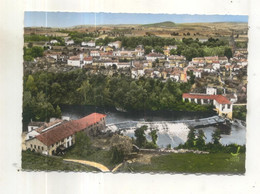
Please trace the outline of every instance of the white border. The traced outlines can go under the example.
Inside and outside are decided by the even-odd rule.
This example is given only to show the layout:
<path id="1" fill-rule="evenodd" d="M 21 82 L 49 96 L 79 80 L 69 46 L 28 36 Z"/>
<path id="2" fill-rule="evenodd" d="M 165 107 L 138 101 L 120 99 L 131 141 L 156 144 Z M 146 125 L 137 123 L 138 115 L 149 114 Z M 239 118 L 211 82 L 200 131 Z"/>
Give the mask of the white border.
<path id="1" fill-rule="evenodd" d="M 260 153 L 258 145 L 259 139 L 259 128 L 258 124 L 260 120 L 259 93 L 260 88 L 258 85 L 259 81 L 260 70 L 258 62 L 260 33 L 259 0 L 251 0 L 251 4 L 246 0 L 150 0 L 91 0 L 87 1 L 81 0 L 77 1 L 73 0 L 25 0 L 21 1 L 9 0 L 1 0 L 0 13 L 0 88 L 0 127 L 1 131 L 0 136 L 0 193 L 31 193 L 33 194 L 68 193 L 142 193 L 146 192 L 153 193 L 260 193 L 259 176 L 260 172 L 258 167 Z M 115 174 L 89 173 L 74 173 L 54 172 L 50 173 L 40 172 L 18 172 L 17 170 L 21 163 L 20 152 L 21 135 L 22 95 L 22 77 L 23 19 L 23 14 L 24 10 L 31 11 L 62 11 L 99 12 L 156 13 L 199 14 L 222 14 L 245 15 L 249 14 L 250 35 L 249 40 L 249 75 L 248 98 L 248 106 L 247 159 L 246 164 L 247 172 L 245 176 L 221 176 L 213 175 L 209 176 L 203 175 L 199 176 L 195 175 L 172 175 L 166 174 L 162 175 L 142 174 Z"/>

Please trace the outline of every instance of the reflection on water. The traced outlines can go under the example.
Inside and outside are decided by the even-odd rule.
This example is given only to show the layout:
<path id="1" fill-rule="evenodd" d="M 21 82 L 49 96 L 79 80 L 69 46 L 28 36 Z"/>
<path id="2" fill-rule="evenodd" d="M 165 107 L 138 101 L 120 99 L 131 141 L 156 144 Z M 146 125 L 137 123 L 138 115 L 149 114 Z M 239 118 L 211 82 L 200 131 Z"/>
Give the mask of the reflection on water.
<path id="1" fill-rule="evenodd" d="M 145 121 L 149 121 L 150 124 L 145 123 L 150 128 L 155 129 L 153 128 L 158 128 L 158 138 L 157 143 L 159 147 L 165 147 L 171 143 L 171 147 L 175 147 L 186 142 L 189 129 L 186 127 L 179 125 L 182 123 L 176 123 L 174 124 L 166 121 L 186 120 L 202 118 L 213 116 L 212 114 L 184 112 L 172 111 L 159 111 L 153 112 L 149 111 L 143 112 L 136 112 L 132 113 L 126 112 L 120 112 L 114 109 L 100 108 L 92 106 L 78 106 L 72 105 L 70 106 L 61 106 L 63 116 L 68 116 L 72 119 L 78 119 L 94 112 L 102 113 L 107 115 L 106 120 L 107 124 L 118 123 L 130 121 L 139 121 L 134 123 L 135 126 L 127 130 L 123 130 L 123 134 L 130 137 L 134 137 L 134 133 L 135 127 L 139 127 L 144 124 L 144 120 Z M 243 146 L 246 142 L 246 128 L 240 121 L 232 123 L 230 132 L 223 128 L 220 142 L 224 145 L 235 143 Z M 200 128 L 204 131 L 206 139 L 205 138 L 206 143 L 212 142 L 212 134 L 217 128 L 213 126 L 209 126 L 211 127 Z M 146 133 L 147 139 L 150 140 L 149 129 Z M 118 130 L 115 126 L 113 130 Z"/>

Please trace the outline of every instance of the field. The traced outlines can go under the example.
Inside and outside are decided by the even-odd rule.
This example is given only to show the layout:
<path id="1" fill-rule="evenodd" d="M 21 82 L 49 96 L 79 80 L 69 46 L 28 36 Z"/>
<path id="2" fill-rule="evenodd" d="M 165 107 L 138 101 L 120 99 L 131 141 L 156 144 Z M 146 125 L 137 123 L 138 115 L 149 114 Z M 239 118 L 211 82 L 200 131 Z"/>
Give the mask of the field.
<path id="1" fill-rule="evenodd" d="M 57 36 L 67 36 L 69 31 L 76 31 L 81 33 L 92 32 L 98 32 L 99 38 L 103 38 L 106 36 L 111 37 L 115 37 L 123 35 L 126 36 L 137 36 L 154 35 L 162 37 L 170 37 L 180 39 L 184 37 L 189 38 L 207 38 L 211 37 L 216 38 L 229 38 L 233 34 L 239 34 L 238 41 L 247 41 L 248 23 L 234 23 L 230 22 L 214 23 L 190 23 L 176 24 L 172 22 L 164 22 L 160 23 L 141 25 L 134 24 L 130 25 L 106 25 L 90 26 L 88 25 L 76 26 L 69 28 L 43 28 L 45 27 L 37 28 L 29 27 L 31 28 L 25 28 L 25 35 L 31 33 L 44 35 L 45 34 Z"/>
<path id="2" fill-rule="evenodd" d="M 241 174 L 245 173 L 245 154 L 241 154 L 237 157 L 231 156 L 231 154 L 224 153 L 206 154 L 198 154 L 188 153 L 182 154 L 173 154 L 156 156 L 151 158 L 151 162 L 148 164 L 133 162 L 135 163 L 127 164 L 123 165 L 118 171 L 123 172 L 145 172 L 168 173 L 204 173 L 208 174 L 212 173 L 217 174 Z"/>
<path id="3" fill-rule="evenodd" d="M 63 161 L 63 158 L 59 157 L 51 157 L 45 156 L 38 154 L 26 151 L 23 151 L 22 154 L 22 169 L 24 170 L 49 171 L 87 171 L 97 171 L 96 169 L 91 167 L 73 163 L 71 163 Z"/>

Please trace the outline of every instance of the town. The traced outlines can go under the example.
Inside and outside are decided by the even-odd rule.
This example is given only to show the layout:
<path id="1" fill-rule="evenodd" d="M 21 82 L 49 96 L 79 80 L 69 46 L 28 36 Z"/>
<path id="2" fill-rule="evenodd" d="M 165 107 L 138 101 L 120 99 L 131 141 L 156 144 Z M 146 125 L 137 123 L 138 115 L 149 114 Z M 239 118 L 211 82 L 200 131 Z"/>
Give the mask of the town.
<path id="1" fill-rule="evenodd" d="M 247 58 L 247 32 L 244 26 L 239 29 L 234 29 L 228 32 L 206 34 L 183 30 L 174 31 L 162 26 L 176 24 L 167 22 L 160 26 L 159 24 L 144 26 L 119 26 L 79 27 L 62 29 L 42 28 L 25 28 L 24 63 L 24 89 L 23 122 L 24 126 L 23 143 L 23 150 L 40 153 L 44 155 L 65 155 L 65 160 L 78 163 L 83 162 L 67 159 L 68 157 L 77 158 L 81 154 L 79 150 L 88 147 L 86 153 L 81 158 L 89 159 L 89 156 L 106 151 L 110 153 L 113 162 L 106 163 L 111 169 L 127 171 L 140 166 L 130 165 L 129 161 L 138 161 L 136 154 L 144 155 L 148 153 L 149 157 L 160 154 L 175 153 L 197 153 L 204 155 L 218 149 L 227 152 L 239 151 L 240 147 L 234 144 L 220 147 L 220 132 L 215 130 L 212 134 L 213 143 L 205 144 L 204 133 L 184 123 L 182 127 L 176 123 L 165 122 L 164 130 L 172 128 L 182 128 L 185 138 L 180 140 L 180 145 L 172 149 L 171 144 L 167 145 L 167 149 L 159 149 L 157 144 L 158 136 L 158 129 L 153 129 L 154 124 L 147 120 L 141 125 L 129 126 L 112 133 L 108 128 L 113 129 L 114 123 L 107 125 L 105 120 L 108 115 L 95 112 L 82 118 L 71 119 L 63 115 L 59 105 L 68 104 L 94 105 L 100 107 L 114 107 L 118 112 L 151 111 L 172 111 L 203 112 L 208 115 L 209 124 L 201 127 L 212 126 L 218 128 L 231 123 L 244 124 L 246 116 L 247 70 L 248 63 Z M 135 140 L 121 134 L 120 131 L 134 129 Z M 88 136 L 85 140 L 81 132 L 85 132 Z M 110 171 L 101 166 L 100 171 Z M 88 137 L 93 141 L 91 147 L 89 142 Z M 144 34 L 137 36 L 141 29 Z M 166 32 L 167 37 L 159 35 Z M 83 139 L 88 144 L 84 147 Z M 82 146 L 77 145 L 77 141 L 81 142 Z M 158 28 L 167 30 L 161 32 Z M 25 152 L 28 158 L 32 156 Z M 209 117 L 213 115 L 218 115 L 218 117 Z M 200 121 L 195 119 L 192 123 Z M 124 162 L 128 161 L 128 167 Z"/>

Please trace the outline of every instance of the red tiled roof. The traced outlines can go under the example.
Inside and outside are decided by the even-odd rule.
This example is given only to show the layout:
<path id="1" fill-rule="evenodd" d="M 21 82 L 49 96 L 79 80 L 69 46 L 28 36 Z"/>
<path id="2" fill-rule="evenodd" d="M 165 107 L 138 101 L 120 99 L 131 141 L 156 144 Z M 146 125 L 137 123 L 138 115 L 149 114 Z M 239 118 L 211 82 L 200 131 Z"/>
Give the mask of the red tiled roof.
<path id="1" fill-rule="evenodd" d="M 70 122 L 64 122 L 64 124 L 58 125 L 58 126 L 46 131 L 35 137 L 37 138 L 37 139 L 46 145 L 49 146 L 66 138 L 72 135 L 77 132 L 81 131 L 85 129 L 89 126 L 94 124 L 101 120 L 102 118 L 106 117 L 106 115 L 97 113 L 93 113 L 89 115 L 78 120 L 68 121 Z"/>
<path id="2" fill-rule="evenodd" d="M 84 57 L 84 61 L 92 61 L 94 59 L 91 57 Z"/>
<path id="3" fill-rule="evenodd" d="M 213 95 L 201 94 L 197 94 L 183 93 L 183 98 L 190 98 L 205 99 L 215 100 L 220 104 L 230 104 L 230 101 L 225 97 L 221 95 Z"/>

